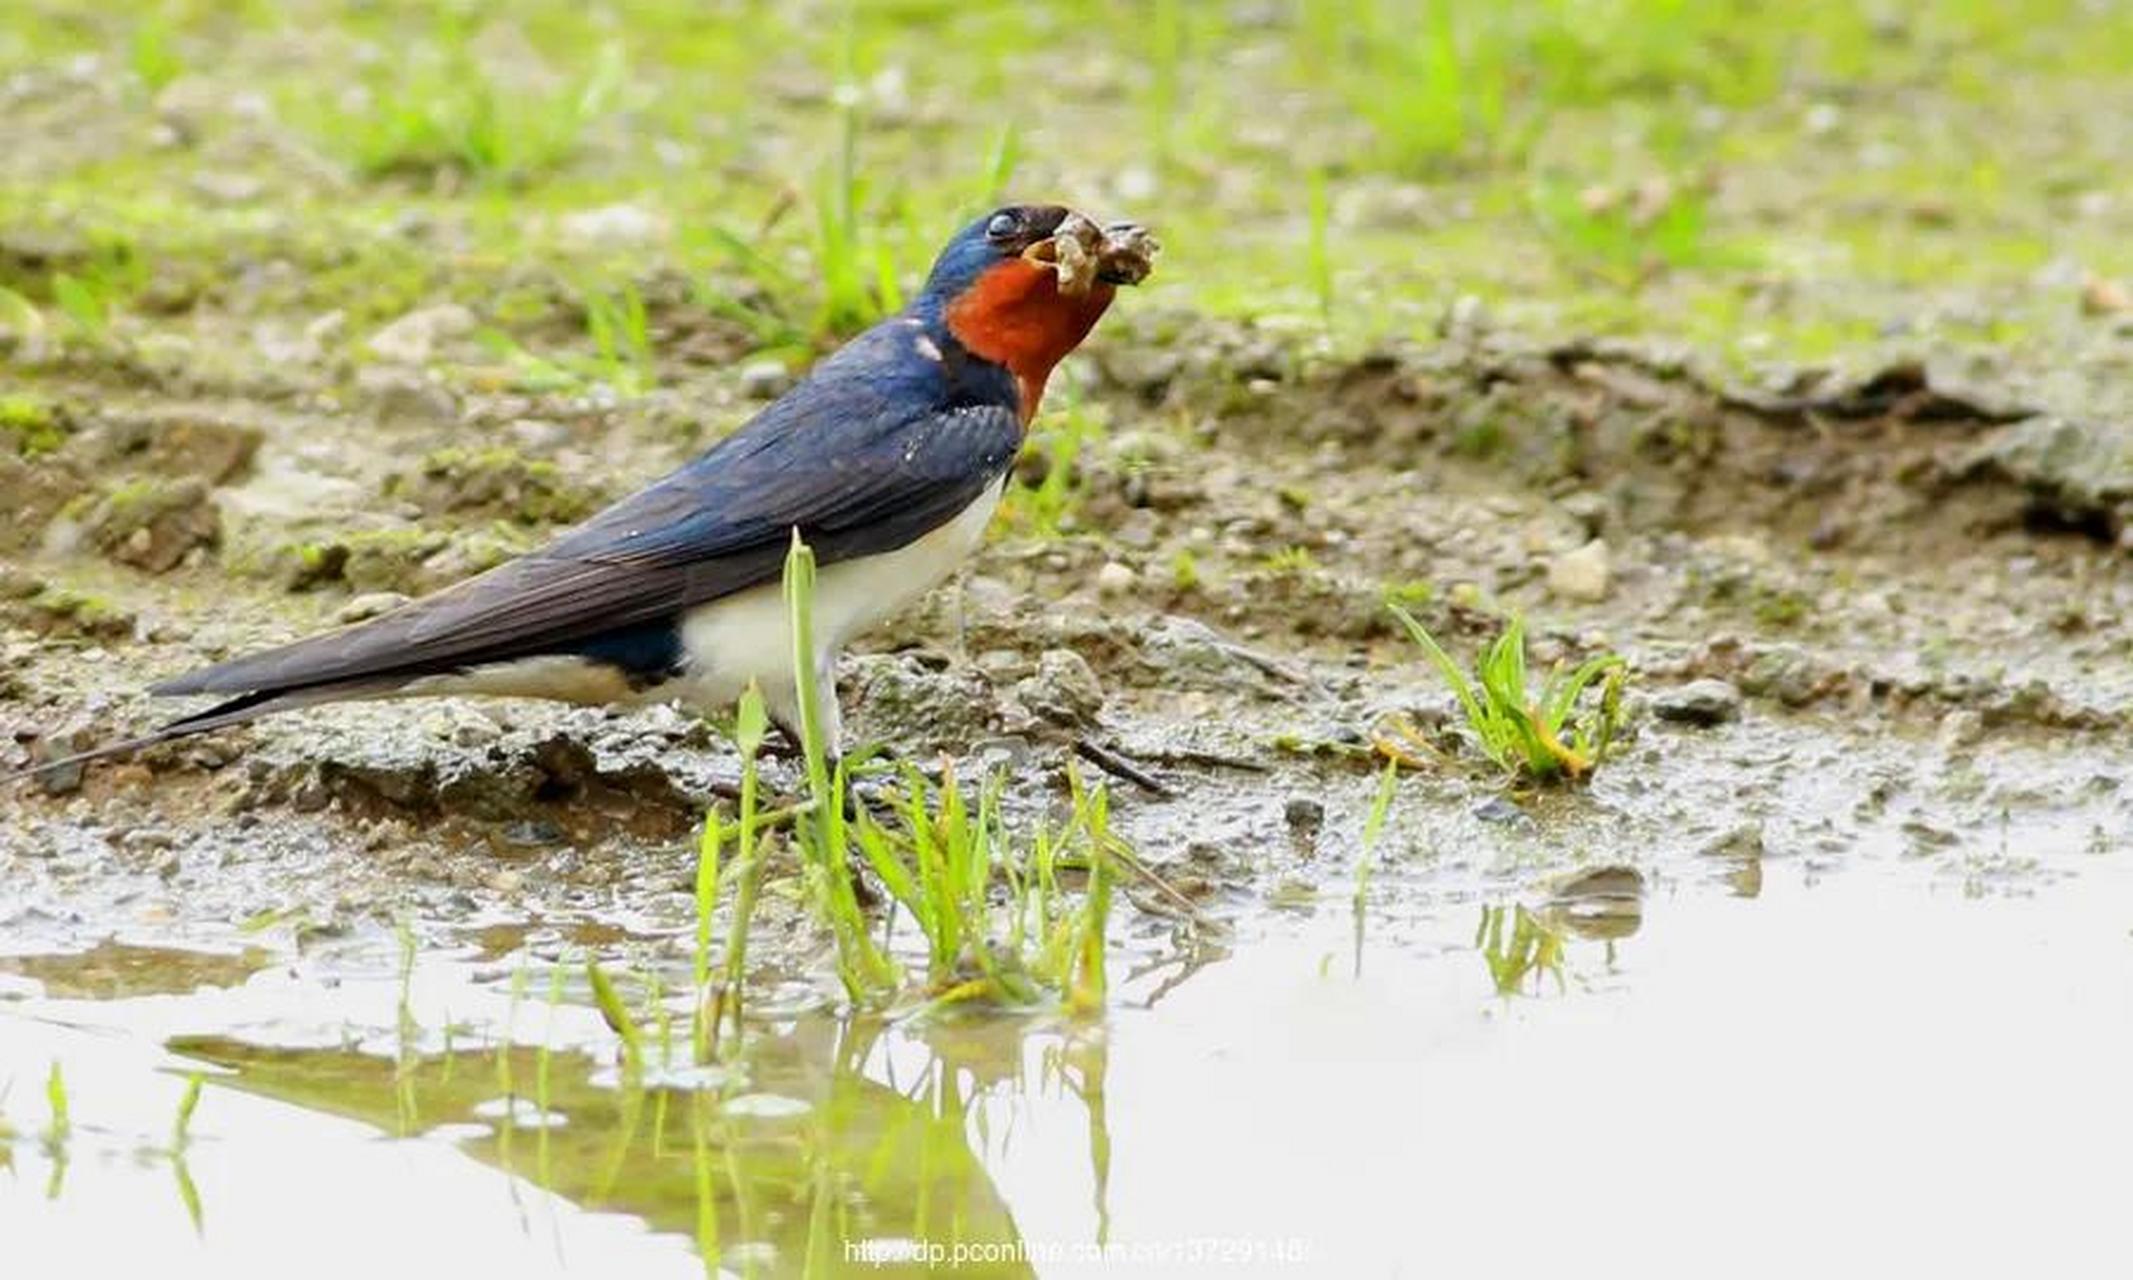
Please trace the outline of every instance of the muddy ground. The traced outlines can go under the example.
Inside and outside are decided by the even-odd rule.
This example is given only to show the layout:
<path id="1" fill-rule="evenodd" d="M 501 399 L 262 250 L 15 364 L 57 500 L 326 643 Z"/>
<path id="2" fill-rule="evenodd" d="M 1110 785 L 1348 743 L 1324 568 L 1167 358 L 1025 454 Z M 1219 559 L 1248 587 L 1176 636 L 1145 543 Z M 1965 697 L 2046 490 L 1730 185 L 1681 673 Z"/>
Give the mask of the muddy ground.
<path id="1" fill-rule="evenodd" d="M 1917 363 L 1775 389 L 1727 384 L 1634 346 L 1475 332 L 1327 362 L 1244 327 L 1133 313 L 1131 300 L 1086 360 L 1078 400 L 1113 426 L 1075 462 L 1084 498 L 1055 537 L 1003 530 L 962 581 L 873 639 L 839 674 L 858 738 L 912 759 L 1009 768 L 1029 804 L 1058 789 L 1069 744 L 1089 738 L 1147 766 L 1170 794 L 1115 780 L 1120 822 L 1150 858 L 1240 909 L 1273 886 L 1346 874 L 1363 805 L 1373 727 L 1402 712 L 1430 727 L 1449 758 L 1403 786 L 1390 860 L 1492 859 L 1519 847 L 1688 872 L 1727 857 L 1831 857 L 1886 828 L 1940 861 L 1991 864 L 2003 815 L 2062 814 L 2100 848 L 2123 833 L 2115 742 L 2127 727 L 2125 491 L 2080 456 L 2096 426 Z M 364 613 L 472 570 L 686 456 L 672 419 L 717 392 L 686 384 L 618 409 L 470 395 L 430 421 L 174 394 L 116 393 L 81 375 L 39 380 L 58 446 L 15 461 L 18 557 L 8 569 L 9 765 L 149 727 L 163 712 L 138 692 L 150 679 Z M 716 780 L 734 781 L 738 763 L 716 728 L 664 709 L 632 714 L 468 702 L 337 708 L 160 748 L 16 789 L 7 816 L 17 912 L 89 897 L 131 921 L 243 920 L 270 911 L 336 921 L 434 913 L 688 913 L 689 837 Z M 1450 699 L 1384 608 L 1391 598 L 1470 649 L 1510 610 L 1533 619 L 1539 662 L 1618 649 L 1635 667 L 1629 744 L 1586 792 L 1510 796 L 1461 740 Z M 745 402 L 704 414 L 703 436 L 745 414 Z"/>

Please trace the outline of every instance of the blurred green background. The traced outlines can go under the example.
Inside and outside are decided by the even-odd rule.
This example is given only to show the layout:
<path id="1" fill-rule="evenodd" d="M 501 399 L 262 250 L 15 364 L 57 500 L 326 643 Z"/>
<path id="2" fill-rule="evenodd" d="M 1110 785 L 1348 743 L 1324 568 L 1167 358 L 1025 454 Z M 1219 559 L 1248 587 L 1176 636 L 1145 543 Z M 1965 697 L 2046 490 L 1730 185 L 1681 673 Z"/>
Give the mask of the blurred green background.
<path id="1" fill-rule="evenodd" d="M 2110 309 L 2112 282 L 2133 272 L 2133 193 L 2127 185 L 2133 17 L 2102 0 L 1792 5 L 1605 0 L 985 4 L 898 0 L 836 4 L 165 0 L 133 6 L 17 0 L 0 19 L 0 121 L 10 139 L 0 201 L 0 280 L 10 306 L 80 327 L 202 304 L 348 314 L 351 335 L 440 293 L 480 302 L 487 319 L 523 335 L 568 298 L 627 346 L 635 304 L 609 291 L 669 271 L 700 305 L 743 321 L 763 348 L 813 348 L 899 301 L 950 228 L 1001 195 L 1062 199 L 1156 224 L 1169 251 L 1153 292 L 1172 306 L 1320 333 L 1338 347 L 1431 330 L 1463 296 L 1522 328 L 1682 337 L 1729 359 L 1818 358 L 1891 336 L 2041 345 L 2082 308 Z M 92 252 L 40 260 L 37 237 L 88 238 Z"/>

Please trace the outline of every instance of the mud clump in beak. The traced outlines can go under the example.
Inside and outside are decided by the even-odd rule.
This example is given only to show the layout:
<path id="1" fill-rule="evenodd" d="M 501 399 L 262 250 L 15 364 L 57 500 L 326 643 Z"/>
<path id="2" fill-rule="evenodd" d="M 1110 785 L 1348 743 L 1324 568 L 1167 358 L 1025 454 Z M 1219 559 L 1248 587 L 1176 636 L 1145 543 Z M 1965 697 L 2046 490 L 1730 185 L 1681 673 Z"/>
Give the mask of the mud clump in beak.
<path id="1" fill-rule="evenodd" d="M 1160 245 L 1146 229 L 1136 224 L 1121 221 L 1102 228 L 1081 214 L 1069 214 L 1053 235 L 1030 246 L 1022 255 L 1027 260 L 1050 266 L 1057 276 L 1059 292 L 1071 296 L 1083 296 L 1098 282 L 1113 285 L 1138 285 L 1151 273 Z"/>

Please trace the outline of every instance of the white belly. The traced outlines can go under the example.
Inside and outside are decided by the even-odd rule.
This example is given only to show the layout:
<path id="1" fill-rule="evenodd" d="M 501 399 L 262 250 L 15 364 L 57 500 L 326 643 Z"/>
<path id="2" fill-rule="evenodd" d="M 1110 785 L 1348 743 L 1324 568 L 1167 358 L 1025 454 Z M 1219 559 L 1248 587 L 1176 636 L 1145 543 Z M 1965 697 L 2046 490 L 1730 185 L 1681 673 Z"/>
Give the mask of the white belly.
<path id="1" fill-rule="evenodd" d="M 953 519 L 897 550 L 822 566 L 817 575 L 813 614 L 817 667 L 822 670 L 848 640 L 891 616 L 947 578 L 979 545 L 1003 490 L 996 482 Z M 789 719 L 794 687 L 794 651 L 781 582 L 771 582 L 730 595 L 691 611 L 683 623 L 682 638 L 694 700 L 721 707 L 737 698 L 752 679 L 760 685 L 773 712 Z M 834 725 L 834 699 L 827 699 L 826 716 Z"/>

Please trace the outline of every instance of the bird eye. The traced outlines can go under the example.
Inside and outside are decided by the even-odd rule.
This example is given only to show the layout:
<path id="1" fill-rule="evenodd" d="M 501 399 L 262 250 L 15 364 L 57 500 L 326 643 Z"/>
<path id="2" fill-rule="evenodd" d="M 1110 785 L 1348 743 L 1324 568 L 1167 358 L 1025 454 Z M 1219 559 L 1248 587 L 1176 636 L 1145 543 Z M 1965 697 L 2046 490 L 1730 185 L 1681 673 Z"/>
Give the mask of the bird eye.
<path id="1" fill-rule="evenodd" d="M 1020 219 L 1015 213 L 1005 211 L 994 214 L 986 226 L 987 237 L 994 240 L 1004 240 L 1014 235 L 1020 227 Z"/>

